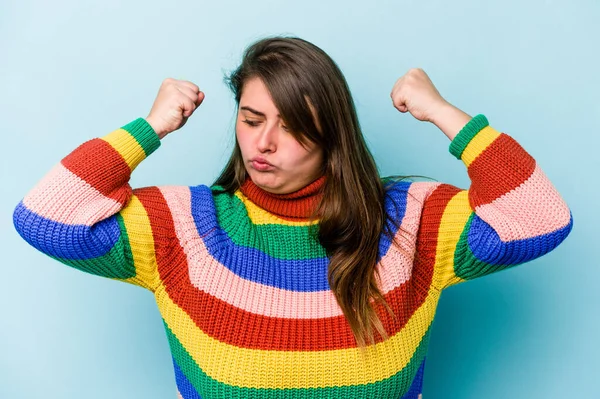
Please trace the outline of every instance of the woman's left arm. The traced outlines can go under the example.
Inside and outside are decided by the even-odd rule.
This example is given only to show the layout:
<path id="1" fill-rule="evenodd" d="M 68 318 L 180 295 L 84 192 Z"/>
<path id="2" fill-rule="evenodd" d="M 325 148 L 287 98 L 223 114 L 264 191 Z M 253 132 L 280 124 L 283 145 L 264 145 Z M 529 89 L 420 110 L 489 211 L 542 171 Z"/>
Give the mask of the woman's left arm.
<path id="1" fill-rule="evenodd" d="M 425 200 L 420 222 L 420 234 L 436 235 L 435 248 L 426 248 L 424 255 L 429 253 L 435 270 L 433 283 L 438 289 L 505 269 L 532 260 L 549 252 L 560 244 L 572 230 L 573 221 L 570 209 L 536 162 L 513 138 L 492 128 L 483 114 L 473 118 L 444 100 L 439 94 L 423 70 L 413 69 L 396 82 L 391 96 L 395 107 L 402 112 L 409 112 L 418 120 L 433 122 L 451 141 L 449 151 L 466 165 L 472 183 L 468 190 L 463 190 L 448 184 L 440 184 Z"/>

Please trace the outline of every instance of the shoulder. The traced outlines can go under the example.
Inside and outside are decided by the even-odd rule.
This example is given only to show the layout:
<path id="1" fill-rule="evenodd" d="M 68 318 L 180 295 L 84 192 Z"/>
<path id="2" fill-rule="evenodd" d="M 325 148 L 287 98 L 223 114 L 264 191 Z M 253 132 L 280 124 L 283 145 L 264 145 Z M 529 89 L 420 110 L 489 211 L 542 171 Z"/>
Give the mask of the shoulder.
<path id="1" fill-rule="evenodd" d="M 384 188 L 385 193 L 384 200 L 384 205 L 387 215 L 395 220 L 401 220 L 408 215 L 419 217 L 425 201 L 433 191 L 443 183 L 432 181 L 415 181 L 408 177 L 400 177 L 392 176 L 381 178 Z"/>
<path id="2" fill-rule="evenodd" d="M 444 183 L 433 181 L 414 181 L 411 176 L 389 176 L 387 177 L 382 177 L 381 180 L 383 184 L 385 193 L 385 202 L 393 201 L 394 202 L 406 202 L 407 198 L 409 197 L 417 201 L 423 201 L 438 187 Z"/>

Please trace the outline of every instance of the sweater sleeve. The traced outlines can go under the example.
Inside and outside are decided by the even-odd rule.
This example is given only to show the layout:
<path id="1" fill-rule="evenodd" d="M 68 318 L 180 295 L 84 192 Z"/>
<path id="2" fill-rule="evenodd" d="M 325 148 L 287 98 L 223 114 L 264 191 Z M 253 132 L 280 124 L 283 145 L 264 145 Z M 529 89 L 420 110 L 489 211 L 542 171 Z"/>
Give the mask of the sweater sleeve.
<path id="1" fill-rule="evenodd" d="M 562 242 L 572 230 L 573 221 L 570 209 L 534 159 L 509 135 L 499 132 L 490 126 L 484 115 L 477 115 L 468 122 L 450 144 L 449 152 L 466 165 L 471 184 L 467 191 L 448 184 L 439 184 L 425 199 L 420 223 L 418 239 L 418 253 L 433 270 L 433 285 L 441 290 L 452 285 L 503 270 L 529 261 L 548 253 Z"/>
<path id="2" fill-rule="evenodd" d="M 85 272 L 130 283 L 154 290 L 158 281 L 155 254 L 155 240 L 149 217 L 149 208 L 158 191 L 151 188 L 132 189 L 128 183 L 132 172 L 140 163 L 160 146 L 160 139 L 149 124 L 141 117 L 100 138 L 94 138 L 80 145 L 51 169 L 17 205 L 13 213 L 13 223 L 20 236 L 38 250 L 58 261 Z"/>

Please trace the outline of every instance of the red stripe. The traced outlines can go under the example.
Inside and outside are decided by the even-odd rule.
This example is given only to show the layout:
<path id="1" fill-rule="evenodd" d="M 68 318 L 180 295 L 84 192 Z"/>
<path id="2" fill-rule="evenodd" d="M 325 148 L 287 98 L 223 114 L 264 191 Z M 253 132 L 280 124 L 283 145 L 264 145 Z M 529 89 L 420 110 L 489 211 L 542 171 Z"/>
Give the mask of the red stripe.
<path id="1" fill-rule="evenodd" d="M 324 319 L 289 319 L 261 316 L 237 308 L 194 287 L 189 280 L 187 259 L 179 243 L 165 238 L 176 236 L 172 219 L 166 202 L 157 188 L 147 188 L 135 192 L 149 215 L 155 242 L 159 275 L 171 300 L 185 311 L 202 331 L 220 341 L 240 347 L 271 350 L 315 351 L 357 347 L 348 324 L 343 315 Z M 380 304 L 376 305 L 376 310 L 388 334 L 392 335 L 399 331 L 427 297 L 432 276 L 433 266 L 419 263 L 415 267 L 412 278 L 404 284 L 386 295 L 386 299 L 399 320 L 394 322 Z M 429 242 L 420 248 L 427 253 Z M 380 343 L 381 337 L 376 333 L 376 341 Z"/>
<path id="2" fill-rule="evenodd" d="M 129 180 L 131 173 L 130 167 L 119 153 L 107 142 L 97 137 L 82 144 L 60 161 L 66 168 L 89 184 L 105 196 L 114 199 L 122 204 L 126 203 L 130 196 L 130 190 L 128 185 L 126 191 L 123 188 Z"/>
<path id="3" fill-rule="evenodd" d="M 470 164 L 468 172 L 472 182 L 469 195 L 472 208 L 474 209 L 478 206 L 490 203 L 519 186 L 531 176 L 534 171 L 536 163 L 533 157 L 529 154 L 510 136 L 503 133 L 494 141 Z"/>
<path id="4" fill-rule="evenodd" d="M 416 283 L 423 287 L 431 285 L 431 280 L 428 276 L 432 276 L 435 262 L 440 227 L 443 214 L 446 207 L 449 202 L 461 189 L 452 185 L 446 184 L 440 184 L 429 196 L 425 202 L 421 217 L 421 221 L 417 238 L 417 253 L 422 260 L 420 268 L 417 268 L 417 274 L 414 278 Z M 420 277 L 421 272 L 424 277 Z"/>

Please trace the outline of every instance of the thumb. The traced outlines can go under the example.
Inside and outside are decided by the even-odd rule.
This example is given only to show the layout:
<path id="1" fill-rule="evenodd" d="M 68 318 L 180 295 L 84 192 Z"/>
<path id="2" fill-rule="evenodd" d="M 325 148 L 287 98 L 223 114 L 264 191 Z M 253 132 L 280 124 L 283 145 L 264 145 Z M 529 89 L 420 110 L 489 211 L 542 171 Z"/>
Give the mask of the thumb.
<path id="1" fill-rule="evenodd" d="M 403 103 L 396 106 L 396 108 L 402 113 L 406 113 L 408 110 L 408 108 L 405 103 Z"/>
<path id="2" fill-rule="evenodd" d="M 205 97 L 205 96 L 204 92 L 200 91 L 198 92 L 197 98 L 195 102 L 196 107 L 200 105 L 203 101 Z"/>
<path id="3" fill-rule="evenodd" d="M 183 117 L 189 117 L 193 114 L 197 107 L 199 103 L 198 102 L 198 98 L 194 99 L 190 98 L 191 97 L 184 96 L 181 100 L 180 106 L 179 106 L 182 112 Z"/>

